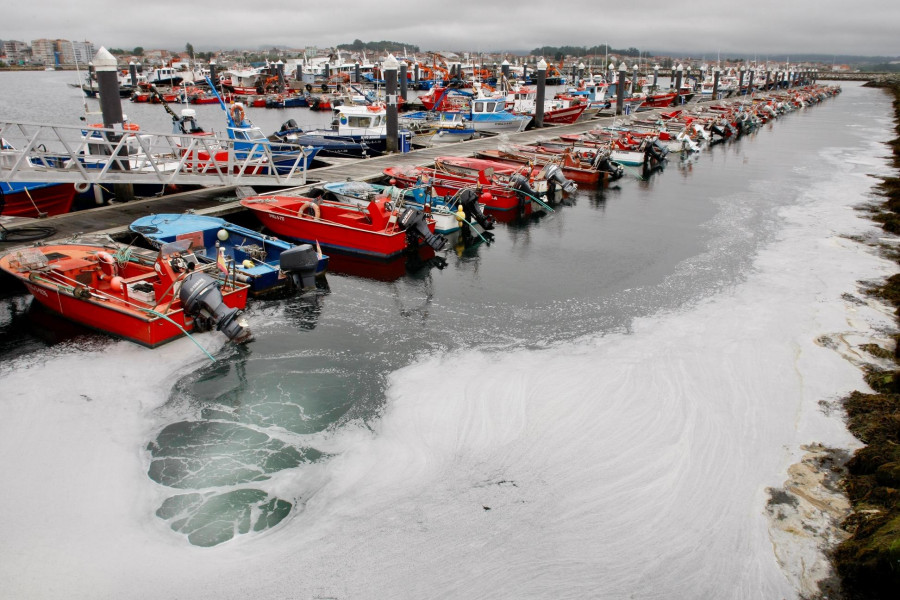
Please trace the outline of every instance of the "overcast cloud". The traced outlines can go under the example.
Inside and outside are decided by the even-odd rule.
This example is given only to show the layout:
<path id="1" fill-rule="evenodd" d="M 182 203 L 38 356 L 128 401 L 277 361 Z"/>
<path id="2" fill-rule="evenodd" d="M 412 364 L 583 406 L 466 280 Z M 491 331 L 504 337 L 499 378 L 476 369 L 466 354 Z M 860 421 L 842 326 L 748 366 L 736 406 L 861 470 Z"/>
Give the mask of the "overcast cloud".
<path id="1" fill-rule="evenodd" d="M 900 3 L 895 0 L 751 0 L 740 2 L 729 0 L 635 0 L 624 2 L 590 0 L 498 2 L 463 0 L 449 1 L 313 2 L 309 0 L 217 0 L 203 3 L 172 0 L 153 0 L 145 2 L 98 0 L 35 0 L 9 3 L 0 22 L 0 39 L 30 41 L 38 38 L 89 40 L 99 47 L 131 49 L 137 47 L 182 50 L 190 42 L 197 51 L 236 48 L 331 46 L 359 39 L 363 41 L 389 40 L 417 45 L 422 50 L 446 50 L 478 52 L 529 50 L 543 46 L 590 46 L 608 43 L 615 48 L 634 47 L 647 52 L 720 53 L 740 53 L 760 56 L 800 53 L 900 56 Z"/>

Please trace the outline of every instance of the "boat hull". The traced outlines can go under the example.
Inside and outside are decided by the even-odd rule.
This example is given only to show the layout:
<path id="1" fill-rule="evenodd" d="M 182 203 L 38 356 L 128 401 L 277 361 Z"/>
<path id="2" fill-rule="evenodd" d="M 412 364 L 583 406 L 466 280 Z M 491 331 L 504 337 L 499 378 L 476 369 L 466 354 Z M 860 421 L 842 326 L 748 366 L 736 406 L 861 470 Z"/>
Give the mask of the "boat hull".
<path id="1" fill-rule="evenodd" d="M 244 198 L 240 203 L 252 211 L 267 228 L 279 236 L 306 243 L 319 244 L 333 252 L 359 255 L 382 259 L 398 256 L 407 248 L 407 234 L 392 223 L 376 224 L 369 222 L 370 218 L 362 208 L 338 203 L 321 203 L 321 214 L 307 214 L 303 209 L 310 199 L 299 197 L 274 197 L 270 198 Z M 429 229 L 434 233 L 434 221 L 430 222 Z"/>
<path id="2" fill-rule="evenodd" d="M 27 217 L 52 216 L 68 213 L 72 207 L 76 193 L 74 184 L 3 182 L 0 186 L 1 195 L 0 200 L 0 214 L 7 216 Z"/>

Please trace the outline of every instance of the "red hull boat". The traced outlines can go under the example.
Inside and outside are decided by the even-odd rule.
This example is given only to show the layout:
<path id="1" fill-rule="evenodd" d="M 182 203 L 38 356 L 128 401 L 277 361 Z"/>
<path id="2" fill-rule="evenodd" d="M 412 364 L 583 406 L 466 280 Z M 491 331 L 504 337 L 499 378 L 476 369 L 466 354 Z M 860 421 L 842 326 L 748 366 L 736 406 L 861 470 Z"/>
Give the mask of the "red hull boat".
<path id="1" fill-rule="evenodd" d="M 578 183 L 595 184 L 599 182 L 601 177 L 600 171 L 587 162 L 579 160 L 569 150 L 558 153 L 542 153 L 535 149 L 526 149 L 519 147 L 514 150 L 490 149 L 476 152 L 477 157 L 513 165 L 534 165 L 533 173 L 539 173 L 546 164 L 557 164 L 567 178 Z"/>
<path id="2" fill-rule="evenodd" d="M 74 184 L 52 183 L 1 182 L 0 187 L 0 214 L 7 216 L 30 217 L 53 216 L 68 213 L 72 207 L 76 193 Z"/>
<path id="3" fill-rule="evenodd" d="M 235 320 L 240 310 L 246 306 L 248 285 L 218 280 L 203 272 L 195 256 L 189 250 L 191 241 L 183 240 L 164 245 L 155 261 L 134 254 L 126 259 L 116 258 L 118 247 L 72 244 L 49 245 L 16 250 L 0 258 L 0 269 L 19 279 L 38 302 L 54 313 L 93 329 L 127 339 L 149 347 L 155 347 L 192 331 L 201 331 L 216 327 L 237 343 L 250 339 L 249 331 Z"/>
<path id="4" fill-rule="evenodd" d="M 394 185 L 404 188 L 427 184 L 434 188 L 438 195 L 451 197 L 462 189 L 481 186 L 491 197 L 483 197 L 481 201 L 486 208 L 495 211 L 504 211 L 523 210 L 527 215 L 532 209 L 531 202 L 522 203 L 513 186 L 512 175 L 524 175 L 529 181 L 532 195 L 545 192 L 547 188 L 546 181 L 536 181 L 532 179 L 532 169 L 526 165 L 513 166 L 483 159 L 463 157 L 437 157 L 433 167 L 391 167 L 384 170 L 385 175 L 390 177 Z"/>
<path id="5" fill-rule="evenodd" d="M 588 107 L 587 103 L 580 103 L 566 107 L 545 111 L 543 118 L 543 122 L 549 124 L 572 124 L 577 121 Z"/>
<path id="6" fill-rule="evenodd" d="M 308 243 L 317 243 L 334 251 L 369 256 L 381 259 L 399 256 L 409 245 L 408 234 L 417 247 L 419 235 L 437 249 L 443 248 L 444 238 L 434 234 L 435 224 L 433 219 L 422 217 L 422 228 L 416 230 L 404 227 L 404 217 L 409 209 L 402 211 L 392 207 L 387 197 L 379 197 L 364 207 L 335 201 L 297 196 L 256 196 L 242 199 L 241 204 L 252 211 L 268 229 L 281 236 Z"/>

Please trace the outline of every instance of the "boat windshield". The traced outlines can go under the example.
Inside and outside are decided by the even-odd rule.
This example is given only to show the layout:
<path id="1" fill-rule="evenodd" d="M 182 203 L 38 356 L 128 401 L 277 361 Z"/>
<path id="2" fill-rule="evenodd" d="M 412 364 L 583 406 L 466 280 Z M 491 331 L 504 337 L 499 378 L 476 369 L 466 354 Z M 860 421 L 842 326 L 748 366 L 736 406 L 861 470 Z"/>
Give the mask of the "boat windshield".
<path id="1" fill-rule="evenodd" d="M 183 239 L 163 244 L 160 249 L 160 255 L 165 258 L 175 253 L 184 254 L 188 252 L 192 244 L 192 240 L 188 239 Z"/>
<path id="2" fill-rule="evenodd" d="M 253 127 L 248 129 L 243 129 L 233 128 L 234 135 L 234 139 L 239 140 L 258 141 L 263 140 L 267 140 L 266 136 L 262 132 L 260 128 L 256 127 Z"/>

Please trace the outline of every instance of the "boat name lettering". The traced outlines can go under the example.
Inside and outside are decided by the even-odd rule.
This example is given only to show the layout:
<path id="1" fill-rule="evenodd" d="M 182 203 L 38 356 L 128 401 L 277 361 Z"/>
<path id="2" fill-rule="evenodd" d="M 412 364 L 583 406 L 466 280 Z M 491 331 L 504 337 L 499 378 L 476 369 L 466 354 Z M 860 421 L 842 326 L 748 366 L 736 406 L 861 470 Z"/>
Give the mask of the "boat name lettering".
<path id="1" fill-rule="evenodd" d="M 267 216 L 271 219 L 275 220 L 284 221 L 285 219 L 283 216 L 277 215 L 268 214 Z"/>

